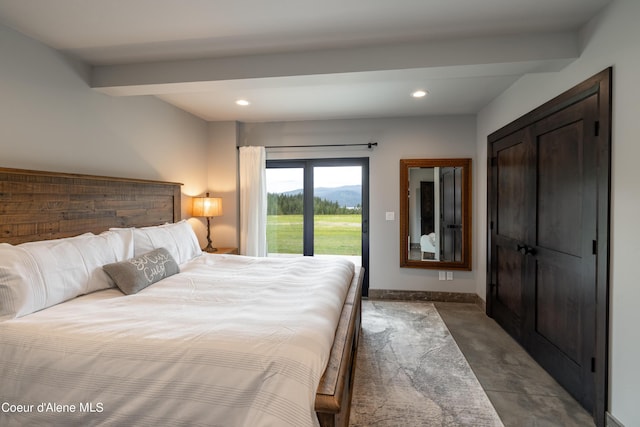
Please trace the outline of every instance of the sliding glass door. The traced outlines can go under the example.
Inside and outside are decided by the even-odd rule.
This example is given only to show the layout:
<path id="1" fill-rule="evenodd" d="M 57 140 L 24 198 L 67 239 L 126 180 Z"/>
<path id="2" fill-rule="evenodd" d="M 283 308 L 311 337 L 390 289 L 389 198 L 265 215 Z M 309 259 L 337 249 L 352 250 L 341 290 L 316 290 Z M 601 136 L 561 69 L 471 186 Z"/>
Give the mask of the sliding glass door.
<path id="1" fill-rule="evenodd" d="M 267 248 L 269 256 L 336 256 L 347 257 L 357 265 L 363 265 L 368 272 L 368 158 L 339 159 L 271 160 L 267 161 L 267 182 L 268 204 L 267 231 Z M 368 282 L 365 274 L 364 296 L 368 287 Z"/>
<path id="2" fill-rule="evenodd" d="M 304 167 L 292 166 L 290 167 L 267 168 L 267 195 L 268 199 L 267 208 L 267 255 L 290 255 L 303 254 L 304 243 L 303 222 L 303 196 L 302 191 L 304 187 Z"/>

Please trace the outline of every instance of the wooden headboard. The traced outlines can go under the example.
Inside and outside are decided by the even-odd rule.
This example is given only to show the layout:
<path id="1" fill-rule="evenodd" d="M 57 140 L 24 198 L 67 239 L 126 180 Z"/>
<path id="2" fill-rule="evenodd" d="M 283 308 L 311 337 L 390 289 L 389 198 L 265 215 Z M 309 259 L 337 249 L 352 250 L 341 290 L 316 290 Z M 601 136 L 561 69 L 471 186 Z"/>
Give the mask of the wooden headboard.
<path id="1" fill-rule="evenodd" d="M 147 226 L 179 221 L 181 216 L 181 184 L 177 183 L 85 175 L 0 168 L 0 242 L 15 244 L 31 241 L 52 239 L 72 236 L 87 232 L 99 233 L 113 227 Z"/>

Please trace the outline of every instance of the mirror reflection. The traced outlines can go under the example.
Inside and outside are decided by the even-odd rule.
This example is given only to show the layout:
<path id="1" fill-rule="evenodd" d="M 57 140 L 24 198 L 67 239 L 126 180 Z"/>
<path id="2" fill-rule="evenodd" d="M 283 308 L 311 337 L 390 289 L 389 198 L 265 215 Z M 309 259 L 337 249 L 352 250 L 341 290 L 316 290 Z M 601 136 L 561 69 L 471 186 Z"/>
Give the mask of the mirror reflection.
<path id="1" fill-rule="evenodd" d="M 422 268 L 445 269 L 470 269 L 470 210 L 469 201 L 470 159 L 415 159 L 401 161 L 401 194 L 406 195 L 406 199 L 401 201 L 401 266 Z"/>
<path id="2" fill-rule="evenodd" d="M 434 261 L 462 261 L 462 217 L 461 181 L 462 167 L 452 167 L 418 168 L 409 168 L 409 230 L 410 246 L 409 259 L 413 260 Z"/>

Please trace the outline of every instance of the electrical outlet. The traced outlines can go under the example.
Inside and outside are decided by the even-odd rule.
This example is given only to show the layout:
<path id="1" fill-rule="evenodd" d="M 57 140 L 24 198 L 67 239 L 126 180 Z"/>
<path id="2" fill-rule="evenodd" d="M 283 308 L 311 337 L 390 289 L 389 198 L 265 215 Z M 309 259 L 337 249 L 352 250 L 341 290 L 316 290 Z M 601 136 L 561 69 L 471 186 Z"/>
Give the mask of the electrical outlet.
<path id="1" fill-rule="evenodd" d="M 440 271 L 439 274 L 439 280 L 445 280 L 446 278 L 445 272 L 444 271 Z"/>
<path id="2" fill-rule="evenodd" d="M 446 272 L 446 280 L 453 280 L 453 272 L 449 271 L 450 272 Z"/>

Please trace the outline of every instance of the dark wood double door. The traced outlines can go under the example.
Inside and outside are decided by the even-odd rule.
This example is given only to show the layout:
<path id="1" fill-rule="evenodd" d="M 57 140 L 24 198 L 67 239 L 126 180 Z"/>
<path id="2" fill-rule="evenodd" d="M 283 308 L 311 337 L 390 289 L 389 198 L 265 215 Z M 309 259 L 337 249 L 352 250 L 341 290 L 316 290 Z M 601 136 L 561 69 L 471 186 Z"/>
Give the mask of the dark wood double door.
<path id="1" fill-rule="evenodd" d="M 608 70 L 489 136 L 489 239 L 487 312 L 507 331 L 562 385 L 592 414 L 599 425 L 603 423 L 606 389 L 606 357 L 609 179 L 610 74 Z"/>

